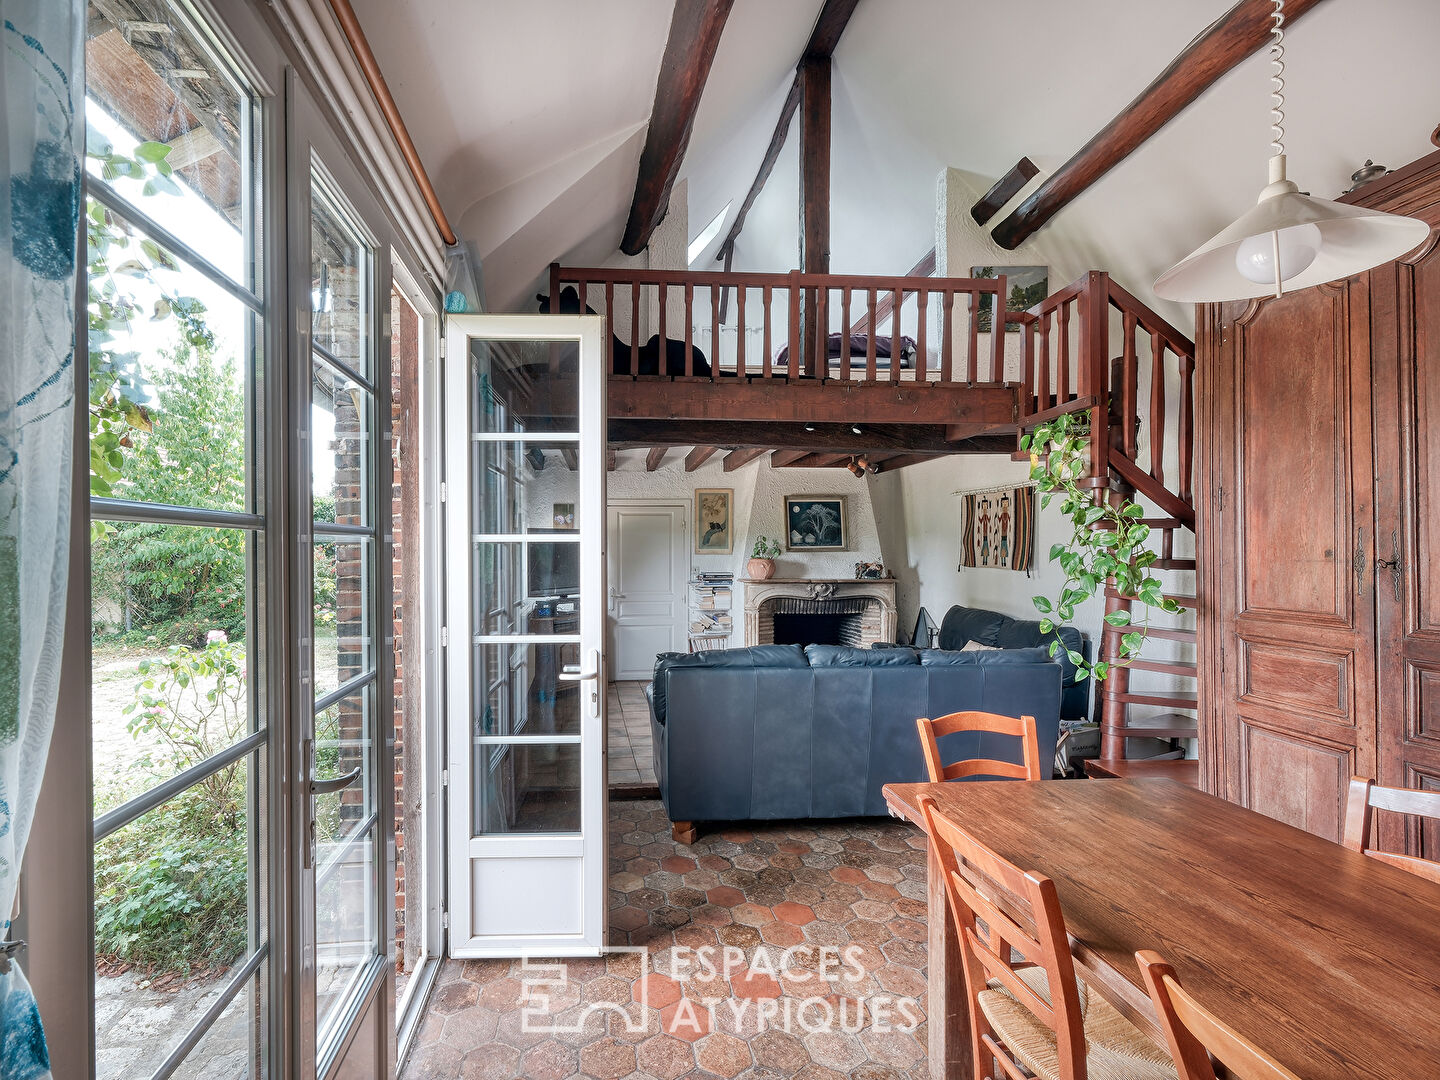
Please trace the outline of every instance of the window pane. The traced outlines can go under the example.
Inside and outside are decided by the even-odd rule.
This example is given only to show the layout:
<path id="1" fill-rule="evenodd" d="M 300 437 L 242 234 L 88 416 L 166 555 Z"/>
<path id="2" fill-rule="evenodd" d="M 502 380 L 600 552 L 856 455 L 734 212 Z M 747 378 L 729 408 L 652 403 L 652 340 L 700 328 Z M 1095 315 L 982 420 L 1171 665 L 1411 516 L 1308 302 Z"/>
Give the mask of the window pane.
<path id="1" fill-rule="evenodd" d="M 493 341 L 471 338 L 470 353 L 474 374 L 471 408 L 472 433 L 516 432 L 523 429 L 516 416 L 543 413 L 548 419 L 547 432 L 575 434 L 578 430 L 578 391 L 577 368 L 578 347 L 575 342 Z M 533 397 L 537 383 L 544 390 L 543 408 L 538 409 Z M 558 365 L 559 375 L 551 378 L 552 364 Z"/>
<path id="2" fill-rule="evenodd" d="M 237 742 L 257 728 L 249 659 L 247 588 L 251 559 L 248 532 L 130 522 L 96 522 L 92 527 L 92 742 L 95 761 L 107 764 L 94 772 L 94 808 L 97 816 Z"/>
<path id="3" fill-rule="evenodd" d="M 257 319 L 250 309 L 118 215 L 92 200 L 87 201 L 89 291 L 88 306 L 91 385 L 92 494 L 213 509 L 248 511 L 248 385 Z"/>
<path id="4" fill-rule="evenodd" d="M 255 901 L 255 861 L 264 858 L 256 830 L 251 828 L 248 784 L 260 782 L 253 754 L 221 770 L 95 844 L 96 1055 L 98 1076 L 148 1077 L 221 991 L 233 966 L 251 952 L 262 929 L 250 923 Z"/>
<path id="5" fill-rule="evenodd" d="M 558 679 L 563 666 L 578 664 L 579 644 L 526 643 L 522 644 L 483 644 L 474 647 L 474 694 L 479 705 L 472 732 L 477 736 L 579 734 L 581 683 Z"/>
<path id="6" fill-rule="evenodd" d="M 370 290 L 371 255 L 359 231 L 329 192 L 324 181 L 316 175 L 312 188 L 311 263 L 312 336 L 314 344 L 366 378 L 371 376 L 369 324 L 372 318 Z"/>
<path id="7" fill-rule="evenodd" d="M 368 526 L 372 513 L 372 461 L 370 447 L 373 400 L 367 391 L 322 359 L 315 359 L 312 368 L 312 467 L 313 515 L 316 521 Z"/>
<path id="8" fill-rule="evenodd" d="M 476 500 L 472 532 L 487 534 L 508 534 L 551 530 L 572 531 L 576 528 L 579 482 L 577 444 L 573 442 L 508 441 L 476 441 L 472 448 L 472 466 L 482 497 Z"/>
<path id="9" fill-rule="evenodd" d="M 579 832 L 581 819 L 580 790 L 581 757 L 579 744 L 475 744 L 472 749 L 474 777 L 477 796 L 475 802 L 475 834 Z"/>
<path id="10" fill-rule="evenodd" d="M 343 1009 L 353 983 L 377 951 L 376 876 L 377 872 L 375 828 L 359 837 L 340 844 L 321 846 L 317 857 L 316 886 L 316 952 L 317 1026 L 322 1046 L 326 1043 L 326 1028 Z"/>
<path id="11" fill-rule="evenodd" d="M 373 668 L 372 636 L 373 614 L 371 591 L 371 541 L 366 538 L 328 538 L 321 536 L 314 542 L 314 643 L 315 697 L 322 697 Z"/>
<path id="12" fill-rule="evenodd" d="M 375 808 L 372 686 L 368 686 L 316 715 L 314 776 L 318 780 L 329 780 L 344 776 L 358 769 L 361 773 L 353 783 L 339 791 L 315 796 L 316 837 L 320 852 L 348 838 L 360 829 Z"/>
<path id="13" fill-rule="evenodd" d="M 265 1075 L 263 1064 L 265 1051 L 269 1043 L 265 1012 L 267 986 L 265 965 L 262 961 L 261 967 L 232 1000 L 173 1075 L 178 1080 L 244 1080 Z"/>
<path id="14" fill-rule="evenodd" d="M 537 540 L 529 542 L 482 542 L 474 545 L 476 624 L 482 635 L 532 634 L 537 635 L 568 635 L 578 633 L 580 544 L 574 542 Z"/>
<path id="15" fill-rule="evenodd" d="M 252 98 L 169 3 L 145 4 L 143 20 L 115 24 L 127 14 L 114 3 L 91 4 L 87 47 L 87 169 L 182 239 L 234 281 L 248 285 L 254 260 L 242 231 L 246 217 L 244 207 L 257 175 L 251 144 Z"/>

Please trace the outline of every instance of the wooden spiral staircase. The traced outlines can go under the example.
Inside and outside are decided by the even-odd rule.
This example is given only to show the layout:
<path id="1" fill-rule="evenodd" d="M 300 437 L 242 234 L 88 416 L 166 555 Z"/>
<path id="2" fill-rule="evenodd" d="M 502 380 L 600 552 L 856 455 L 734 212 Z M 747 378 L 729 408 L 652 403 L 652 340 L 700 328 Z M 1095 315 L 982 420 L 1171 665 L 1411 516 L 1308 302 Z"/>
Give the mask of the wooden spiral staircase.
<path id="1" fill-rule="evenodd" d="M 1021 323 L 1024 379 L 1020 393 L 1021 429 L 1060 414 L 1093 409 L 1089 484 L 1097 500 L 1136 497 L 1148 508 L 1146 518 L 1159 557 L 1152 567 L 1164 584 L 1164 592 L 1182 611 L 1164 624 L 1151 621 L 1144 655 L 1125 666 L 1114 667 L 1096 694 L 1101 741 L 1100 758 L 1087 764 L 1091 775 L 1108 776 L 1165 773 L 1197 783 L 1199 770 L 1185 759 L 1184 740 L 1197 738 L 1194 511 L 1194 342 L 1101 272 L 1092 272 L 1010 321 Z M 1113 664 L 1119 657 L 1122 628 L 1104 624 L 1098 657 Z M 1131 739 L 1163 740 L 1170 747 L 1139 765 L 1128 755 Z M 1110 584 L 1106 588 L 1106 613 L 1133 610 L 1137 603 Z M 1143 604 L 1134 616 L 1144 621 Z"/>

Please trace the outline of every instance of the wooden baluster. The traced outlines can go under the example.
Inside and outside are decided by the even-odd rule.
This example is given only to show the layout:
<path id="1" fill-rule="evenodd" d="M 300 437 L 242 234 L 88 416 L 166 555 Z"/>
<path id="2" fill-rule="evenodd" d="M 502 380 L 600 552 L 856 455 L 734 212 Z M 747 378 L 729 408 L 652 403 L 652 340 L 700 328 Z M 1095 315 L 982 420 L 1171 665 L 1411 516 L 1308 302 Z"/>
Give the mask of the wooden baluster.
<path id="1" fill-rule="evenodd" d="M 763 378 L 772 378 L 772 288 L 769 284 L 762 287 L 763 327 Z"/>
<path id="2" fill-rule="evenodd" d="M 1090 482 L 1097 488 L 1097 500 L 1109 474 L 1110 434 L 1109 387 L 1109 314 L 1110 292 L 1108 275 L 1100 270 L 1087 273 L 1085 289 L 1076 300 L 1081 314 L 1081 334 L 1079 342 L 1078 396 L 1092 398 L 1097 402 L 1092 414 Z"/>
<path id="3" fill-rule="evenodd" d="M 991 353 L 989 382 L 1004 382 L 1004 364 L 1006 333 L 1005 315 L 1007 303 L 1007 280 L 1005 275 L 999 275 L 996 280 L 997 286 L 995 308 L 992 319 Z"/>
<path id="4" fill-rule="evenodd" d="M 1071 390 L 1069 323 L 1070 300 L 1061 304 L 1057 312 L 1057 340 L 1056 404 L 1071 401 L 1074 395 Z"/>
<path id="5" fill-rule="evenodd" d="M 662 281 L 657 287 L 658 315 L 658 374 L 662 376 L 668 376 L 667 321 L 667 285 Z M 693 374 L 691 363 L 691 358 L 687 355 L 684 373 L 687 377 Z"/>
<path id="6" fill-rule="evenodd" d="M 1123 313 L 1121 387 L 1121 413 L 1123 453 L 1132 460 L 1138 455 L 1138 361 L 1136 342 L 1137 319 L 1133 312 L 1127 310 Z"/>
<path id="7" fill-rule="evenodd" d="M 1163 484 L 1164 480 L 1163 456 L 1164 452 L 1164 436 L 1166 421 L 1166 402 L 1164 360 L 1165 343 L 1159 331 L 1151 331 L 1152 361 L 1151 396 L 1149 424 L 1150 446 L 1150 472 L 1156 481 Z"/>
<path id="8" fill-rule="evenodd" d="M 1050 386 L 1051 360 L 1050 333 L 1050 324 L 1051 312 L 1045 310 L 1039 317 L 1039 347 L 1036 367 L 1037 379 L 1037 412 L 1044 412 L 1052 407 Z"/>
<path id="9" fill-rule="evenodd" d="M 943 301 L 941 359 L 940 381 L 949 384 L 953 379 L 953 313 L 955 297 L 955 292 L 947 288 L 942 294 Z"/>
<path id="10" fill-rule="evenodd" d="M 606 281 L 605 286 L 605 305 L 606 335 L 605 349 L 606 353 L 606 371 L 607 375 L 614 371 L 614 342 L 613 323 L 614 301 L 614 282 Z"/>
<path id="11" fill-rule="evenodd" d="M 712 346 L 710 361 L 711 373 L 711 381 L 718 381 L 720 377 L 720 323 L 719 319 L 720 287 L 715 284 L 711 284 Z"/>
<path id="12" fill-rule="evenodd" d="M 1180 355 L 1178 359 L 1181 379 L 1177 433 L 1177 446 L 1179 461 L 1178 493 L 1183 500 L 1193 504 L 1193 449 L 1194 427 L 1193 410 L 1194 406 L 1193 375 L 1195 363 L 1193 355 Z"/>
<path id="13" fill-rule="evenodd" d="M 841 326 L 840 331 L 843 336 L 843 340 L 841 348 L 841 357 L 846 379 L 852 378 L 849 343 L 850 333 L 850 302 L 851 292 L 849 288 L 841 288 Z"/>
<path id="14" fill-rule="evenodd" d="M 823 285 L 817 288 L 815 308 L 816 314 L 814 339 L 816 367 L 817 373 L 822 380 L 829 379 L 828 344 L 828 288 Z M 841 378 L 848 377 L 848 372 L 842 371 Z"/>
<path id="15" fill-rule="evenodd" d="M 638 283 L 630 283 L 632 316 L 630 331 L 631 340 L 630 347 L 630 370 L 632 376 L 638 376 L 639 370 L 639 359 L 638 355 L 640 346 L 638 338 L 639 334 L 639 305 L 641 289 Z"/>
<path id="16" fill-rule="evenodd" d="M 978 377 L 978 347 L 980 297 L 979 293 L 972 291 L 969 295 L 969 325 L 966 368 L 966 382 L 972 384 L 976 382 Z"/>
<path id="17" fill-rule="evenodd" d="M 745 330 L 745 313 L 746 291 L 744 285 L 736 286 L 737 338 L 737 376 L 743 378 L 747 376 L 745 352 L 746 337 Z"/>
<path id="18" fill-rule="evenodd" d="M 687 376 L 693 374 L 694 367 L 693 348 L 693 283 L 686 282 L 683 289 L 685 333 L 684 342 L 685 347 L 684 360 L 684 369 Z"/>
<path id="19" fill-rule="evenodd" d="M 875 338 L 877 327 L 876 311 L 877 305 L 877 294 L 875 289 L 868 289 L 868 296 L 866 371 L 866 381 L 875 382 L 877 377 L 876 350 Z"/>
<path id="20" fill-rule="evenodd" d="M 895 383 L 900 381 L 902 359 L 901 354 L 901 312 L 904 302 L 904 290 L 897 288 L 892 292 L 891 331 L 891 351 L 889 375 L 890 382 Z"/>
<path id="21" fill-rule="evenodd" d="M 916 381 L 928 381 L 928 362 L 926 326 L 928 302 L 928 291 L 922 288 L 917 294 Z"/>
<path id="22" fill-rule="evenodd" d="M 789 285 L 789 330 L 788 377 L 793 380 L 798 379 L 800 372 L 800 346 L 801 288 L 798 271 L 791 271 Z"/>
<path id="23" fill-rule="evenodd" d="M 1022 416 L 1035 412 L 1034 397 L 1035 334 L 1033 321 L 1028 321 L 1022 324 L 1021 333 L 1022 343 L 1020 409 Z"/>

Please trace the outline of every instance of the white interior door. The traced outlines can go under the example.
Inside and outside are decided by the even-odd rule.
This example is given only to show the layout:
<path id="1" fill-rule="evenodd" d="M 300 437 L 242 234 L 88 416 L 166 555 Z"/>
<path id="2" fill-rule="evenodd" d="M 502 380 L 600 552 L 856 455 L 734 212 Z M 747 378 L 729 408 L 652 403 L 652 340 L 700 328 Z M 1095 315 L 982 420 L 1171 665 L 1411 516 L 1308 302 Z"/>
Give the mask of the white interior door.
<path id="1" fill-rule="evenodd" d="M 457 957 L 598 955 L 604 944 L 606 896 L 605 679 L 605 380 L 599 316 L 450 316 L 446 333 L 446 514 L 449 887 L 450 954 Z"/>
<path id="2" fill-rule="evenodd" d="M 689 549 L 686 531 L 688 512 L 683 504 L 611 506 L 607 511 L 611 678 L 621 680 L 650 679 L 658 653 L 683 650 L 685 646 L 686 594 L 689 570 Z"/>

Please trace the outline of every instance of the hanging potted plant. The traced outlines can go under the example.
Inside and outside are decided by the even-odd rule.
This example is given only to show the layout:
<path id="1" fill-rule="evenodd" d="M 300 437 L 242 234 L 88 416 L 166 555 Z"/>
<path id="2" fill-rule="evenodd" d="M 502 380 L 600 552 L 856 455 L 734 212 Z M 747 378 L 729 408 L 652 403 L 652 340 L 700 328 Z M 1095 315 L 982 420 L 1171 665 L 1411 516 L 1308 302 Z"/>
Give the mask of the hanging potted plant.
<path id="1" fill-rule="evenodd" d="M 781 550 L 779 542 L 761 535 L 756 540 L 752 548 L 752 554 L 747 564 L 747 576 L 753 581 L 764 581 L 774 576 L 776 568 L 774 560 Z"/>
<path id="2" fill-rule="evenodd" d="M 1030 452 L 1031 476 L 1041 493 L 1042 508 L 1060 496 L 1062 510 L 1074 530 L 1069 542 L 1052 545 L 1049 558 L 1060 564 L 1067 577 L 1056 599 L 1037 595 L 1032 602 L 1044 616 L 1039 625 L 1043 634 L 1072 620 L 1077 606 L 1111 586 L 1144 607 L 1144 621 L 1135 624 L 1131 611 L 1113 611 L 1103 617 L 1110 626 L 1128 628 L 1121 634 L 1119 656 L 1113 666 L 1126 666 L 1139 655 L 1147 636 L 1151 609 L 1172 614 L 1180 610 L 1174 600 L 1162 596 L 1160 580 L 1149 572 L 1158 555 L 1143 546 L 1152 529 L 1144 522 L 1145 508 L 1131 497 L 1098 503 L 1080 481 L 1088 475 L 1091 414 L 1089 410 L 1060 416 L 1039 426 L 1021 439 L 1021 448 Z M 1104 681 L 1113 665 L 1101 659 L 1089 664 L 1078 651 L 1066 650 L 1079 675 Z M 1052 657 L 1063 647 L 1058 638 L 1049 645 Z"/>

